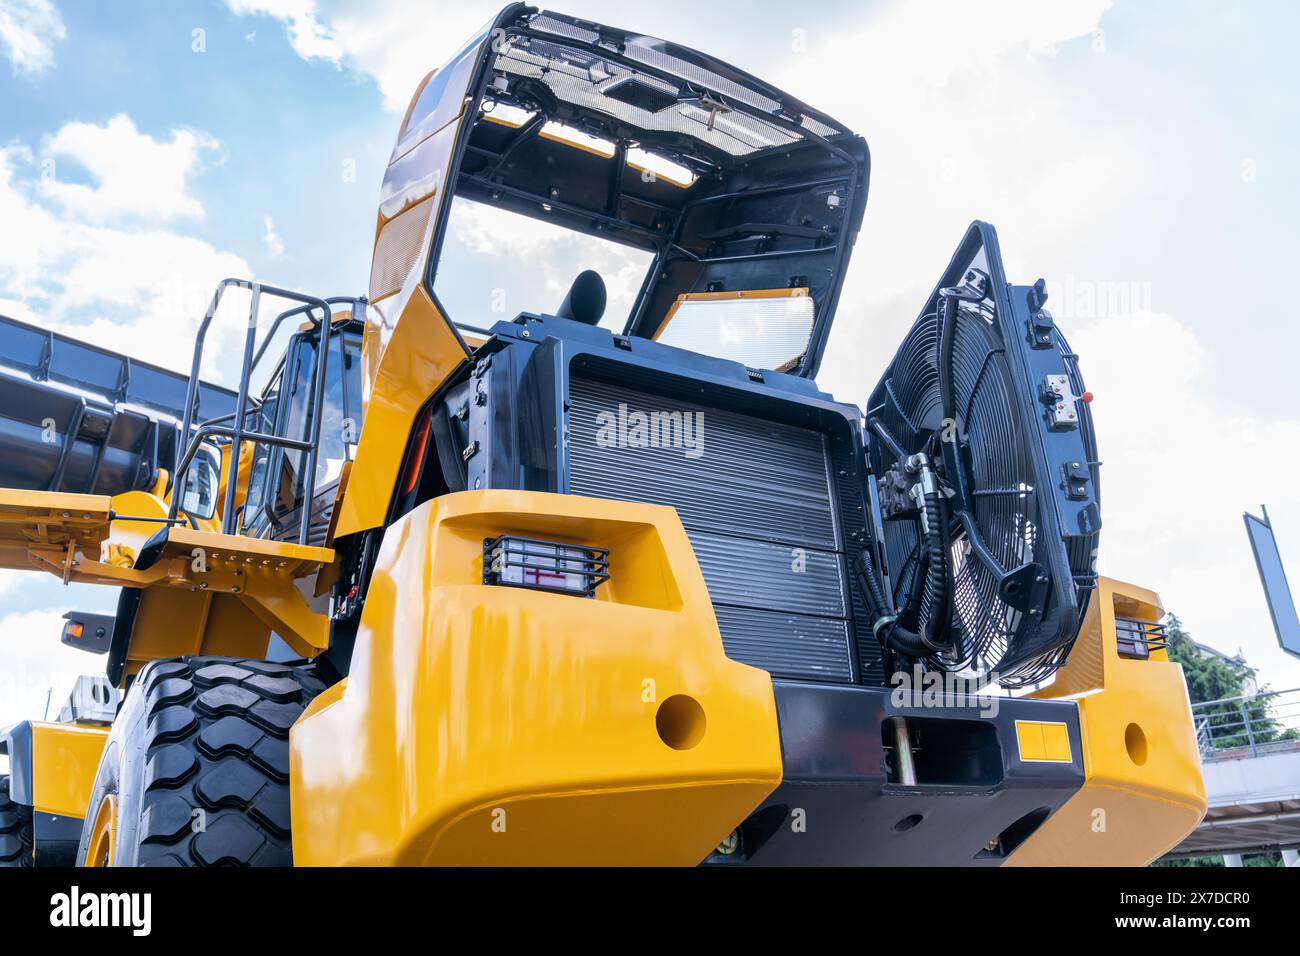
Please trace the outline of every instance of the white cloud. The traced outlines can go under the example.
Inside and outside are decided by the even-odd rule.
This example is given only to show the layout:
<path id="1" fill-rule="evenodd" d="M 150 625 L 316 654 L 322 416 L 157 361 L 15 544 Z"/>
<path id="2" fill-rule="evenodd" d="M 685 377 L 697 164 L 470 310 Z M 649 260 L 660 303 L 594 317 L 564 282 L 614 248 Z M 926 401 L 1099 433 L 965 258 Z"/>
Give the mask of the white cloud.
<path id="1" fill-rule="evenodd" d="M 414 15 L 408 0 L 225 0 L 234 14 L 272 16 L 284 24 L 292 47 L 303 59 L 320 59 L 374 79 L 389 110 L 405 110 L 419 81 L 432 69 L 444 63 L 496 10 L 475 4 L 439 4 L 438 10 Z"/>
<path id="2" fill-rule="evenodd" d="M 39 318 L 27 303 L 14 299 L 0 298 L 0 314 L 30 324 L 39 324 Z M 0 586 L 0 593 L 4 588 Z"/>
<path id="3" fill-rule="evenodd" d="M 40 719 L 46 712 L 47 698 L 49 705 L 48 715 L 53 718 L 72 689 L 78 675 L 103 673 L 103 660 L 62 644 L 59 639 L 63 624 L 62 615 L 68 608 L 60 607 L 9 614 L 0 619 L 0 696 L 0 728 L 23 719 Z"/>
<path id="4" fill-rule="evenodd" d="M 264 217 L 264 232 L 263 241 L 269 255 L 273 258 L 277 258 L 283 254 L 285 250 L 284 242 L 275 229 L 272 217 L 268 215 Z"/>
<path id="5" fill-rule="evenodd" d="M 1098 33 L 1101 16 L 1113 5 L 1113 0 L 1065 0 L 1048 4 L 1035 0 L 993 0 L 975 4 L 952 0 L 911 1 L 898 6 L 891 14 L 870 24 L 864 32 L 845 34 L 841 41 L 852 45 L 859 53 L 851 62 L 855 69 L 863 69 L 872 77 L 891 77 L 891 86 L 864 88 L 896 94 L 901 86 L 919 81 L 930 86 L 943 86 L 961 74 L 992 69 L 1010 55 L 1033 56 L 1054 54 L 1063 42 Z"/>
<path id="6" fill-rule="evenodd" d="M 256 15 L 269 16 L 284 22 L 293 50 L 306 59 L 321 58 L 337 64 L 342 54 L 342 48 L 331 32 L 318 17 L 317 4 L 312 0 L 227 0 L 228 7 L 236 14 L 245 16 Z"/>
<path id="7" fill-rule="evenodd" d="M 54 204 L 28 147 L 0 148 L 0 257 L 0 288 L 5 289 L 5 311 L 98 344 L 187 372 L 196 328 L 216 282 L 230 275 L 247 276 L 253 271 L 240 255 L 217 249 L 204 240 L 153 225 L 137 225 L 138 213 L 153 207 L 156 219 L 166 210 L 182 210 L 193 200 L 192 212 L 202 212 L 186 186 L 194 155 L 185 149 L 167 149 L 182 137 L 173 133 L 170 143 L 155 141 L 137 131 L 128 118 L 117 127 L 130 130 L 130 140 L 148 140 L 137 144 L 136 152 L 149 158 L 159 182 L 169 183 L 166 202 L 156 196 L 138 197 L 130 190 L 147 186 L 128 175 L 106 171 L 98 187 L 87 186 L 74 202 Z M 237 322 L 215 324 L 206 355 L 208 374 L 219 370 L 222 354 L 241 331 Z M 69 135 L 67 125 L 51 139 L 56 142 L 86 142 L 84 129 Z M 111 224 L 103 219 L 116 209 Z M 196 133 L 194 143 L 207 138 Z"/>
<path id="8" fill-rule="evenodd" d="M 124 216 L 148 217 L 153 220 L 203 217 L 202 203 L 189 191 L 189 182 L 204 155 L 216 150 L 217 142 L 205 133 L 176 128 L 164 142 L 139 131 L 130 117 L 119 113 L 102 126 L 80 122 L 68 122 L 48 141 L 45 151 L 50 161 L 43 166 L 41 192 L 74 214 L 97 221 Z M 94 181 L 90 184 L 63 181 L 59 176 L 67 164 L 83 168 Z"/>
<path id="9" fill-rule="evenodd" d="M 66 29 L 58 11 L 49 0 L 4 0 L 0 5 L 0 47 L 11 62 L 12 71 L 16 74 L 39 75 L 54 65 L 53 45 L 66 38 Z"/>
<path id="10" fill-rule="evenodd" d="M 1300 417 L 1284 417 L 1269 421 L 1252 418 L 1224 401 L 1215 382 L 1214 359 L 1186 326 L 1167 314 L 1140 313 L 1107 317 L 1078 330 L 1072 338 L 1091 392 L 1103 466 L 1100 473 L 1104 523 L 1098 565 L 1102 573 L 1152 587 L 1198 638 L 1231 653 L 1242 647 L 1247 658 L 1278 688 L 1300 684 L 1300 664 L 1286 659 L 1278 649 L 1241 516 L 1241 509 L 1267 503 L 1285 553 L 1300 557 L 1300 488 L 1276 477 L 1300 471 Z M 1288 565 L 1290 581 L 1300 581 L 1300 559 Z"/>
<path id="11" fill-rule="evenodd" d="M 1023 227 L 1029 241 L 1081 217 L 1085 224 L 1102 201 L 1118 205 L 1153 176 L 1137 138 L 1119 120 L 1102 129 L 1083 129 L 1071 105 L 1078 93 L 1053 73 L 1051 54 L 1070 42 L 1089 44 L 1112 0 L 1079 0 L 1048 4 L 1011 0 L 987 5 L 955 2 L 906 2 L 855 30 L 811 32 L 807 49 L 776 74 L 777 85 L 823 110 L 867 138 L 872 156 L 870 196 L 841 315 L 871 311 L 897 328 L 900 307 L 909 323 L 971 220 L 990 218 L 1005 232 Z"/>

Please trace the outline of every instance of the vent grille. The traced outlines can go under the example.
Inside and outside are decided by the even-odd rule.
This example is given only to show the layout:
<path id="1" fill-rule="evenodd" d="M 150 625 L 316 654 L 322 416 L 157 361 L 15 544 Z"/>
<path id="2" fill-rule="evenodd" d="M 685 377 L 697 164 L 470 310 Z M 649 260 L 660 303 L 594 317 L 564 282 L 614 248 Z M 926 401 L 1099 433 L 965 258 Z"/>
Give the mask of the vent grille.
<path id="1" fill-rule="evenodd" d="M 852 603 L 830 470 L 830 440 L 820 433 L 586 378 L 570 380 L 568 432 L 570 493 L 674 506 L 690 538 L 708 587 L 728 656 L 786 678 L 848 683 L 854 679 L 851 621 Z M 671 422 L 691 422 L 674 433 Z M 676 435 L 694 442 L 664 440 Z"/>
<path id="2" fill-rule="evenodd" d="M 431 196 L 403 211 L 383 226 L 379 234 L 372 263 L 369 291 L 369 299 L 373 302 L 399 291 L 419 259 L 435 198 Z"/>

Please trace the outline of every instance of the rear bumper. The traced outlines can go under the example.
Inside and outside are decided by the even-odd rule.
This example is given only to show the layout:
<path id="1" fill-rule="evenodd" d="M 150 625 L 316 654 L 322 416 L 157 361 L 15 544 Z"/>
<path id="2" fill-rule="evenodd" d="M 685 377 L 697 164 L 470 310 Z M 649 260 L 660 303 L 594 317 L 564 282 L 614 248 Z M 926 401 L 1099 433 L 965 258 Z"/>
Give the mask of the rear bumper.
<path id="1" fill-rule="evenodd" d="M 970 707 L 896 708 L 888 690 L 775 683 L 784 775 L 782 783 L 742 825 L 736 853 L 710 855 L 710 864 L 902 864 L 1046 866 L 1143 866 L 1177 846 L 1198 824 L 1205 813 L 1206 797 L 1186 686 L 1180 667 L 1158 648 L 1143 660 L 1119 655 L 1116 638 L 1116 617 L 1154 623 L 1164 615 L 1157 596 L 1148 590 L 1102 577 L 1070 657 L 1051 685 L 1028 698 L 1001 700 L 998 714 L 982 716 Z M 918 787 L 892 784 L 881 766 L 888 741 L 882 732 L 886 719 L 899 715 L 911 720 L 980 721 L 995 739 L 1003 778 L 993 786 L 929 782 L 918 754 Z M 1069 761 L 1044 760 L 1031 734 L 1035 725 L 1066 724 Z M 939 749 L 960 759 L 960 737 Z M 963 760 L 953 759 L 947 777 L 959 779 Z"/>
<path id="2" fill-rule="evenodd" d="M 784 781 L 740 828 L 740 841 L 733 854 L 713 853 L 707 864 L 805 865 L 998 865 L 1048 817 L 1080 791 L 1085 781 L 1078 709 L 1074 703 L 1023 699 L 953 700 L 954 706 L 898 707 L 890 689 L 774 682 L 784 767 Z M 891 780 L 885 754 L 894 744 L 886 722 L 896 716 L 906 717 L 916 750 L 918 785 L 905 786 Z M 1048 760 L 1023 757 L 1016 723 L 1062 725 L 1069 749 Z"/>
<path id="3" fill-rule="evenodd" d="M 442 865 L 946 864 L 1145 864 L 1181 840 L 1200 818 L 1205 804 L 1187 699 L 1178 666 L 1161 660 L 1120 660 L 1115 654 L 1113 607 L 1085 628 L 1051 692 L 1070 699 L 1029 698 L 965 701 L 897 700 L 892 689 L 788 682 L 726 658 L 703 577 L 681 523 L 669 508 L 533 492 L 483 491 L 447 495 L 420 506 L 387 529 L 361 618 L 350 675 L 317 697 L 292 730 L 293 854 L 297 864 Z M 502 533 L 610 548 L 611 577 L 594 600 L 483 584 L 483 542 Z M 885 768 L 894 718 L 902 716 L 915 733 L 917 782 L 904 787 Z M 1120 601 L 1117 584 L 1102 581 L 1096 606 Z M 1155 604 L 1138 602 L 1123 613 L 1160 617 Z M 729 854 L 714 851 L 734 830 L 740 844 Z"/>

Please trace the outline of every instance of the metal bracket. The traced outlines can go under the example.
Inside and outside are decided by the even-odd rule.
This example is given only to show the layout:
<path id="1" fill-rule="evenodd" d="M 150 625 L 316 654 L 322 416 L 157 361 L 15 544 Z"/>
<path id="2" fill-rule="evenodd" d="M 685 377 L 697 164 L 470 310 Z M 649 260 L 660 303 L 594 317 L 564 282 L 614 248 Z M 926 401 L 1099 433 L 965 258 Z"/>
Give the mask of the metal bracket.
<path id="1" fill-rule="evenodd" d="M 1066 492 L 1068 499 L 1084 501 L 1089 499 L 1088 484 L 1091 476 L 1088 463 L 1080 461 L 1063 462 L 1061 468 L 1064 476 L 1062 486 Z"/>
<path id="2" fill-rule="evenodd" d="M 1039 616 L 1045 599 L 1049 578 L 1045 568 L 1038 563 L 1029 562 L 1005 574 L 999 582 L 999 597 L 1011 607 L 1034 616 Z"/>
<path id="3" fill-rule="evenodd" d="M 1029 324 L 1030 340 L 1034 348 L 1039 349 L 1051 348 L 1053 344 L 1052 332 L 1055 327 L 1053 318 L 1050 312 L 1042 307 L 1030 313 Z"/>
<path id="4" fill-rule="evenodd" d="M 1050 426 L 1055 430 L 1065 430 L 1077 428 L 1079 418 L 1076 403 L 1081 398 L 1073 393 L 1068 374 L 1048 374 L 1040 388 L 1040 399 L 1048 408 L 1047 418 Z"/>

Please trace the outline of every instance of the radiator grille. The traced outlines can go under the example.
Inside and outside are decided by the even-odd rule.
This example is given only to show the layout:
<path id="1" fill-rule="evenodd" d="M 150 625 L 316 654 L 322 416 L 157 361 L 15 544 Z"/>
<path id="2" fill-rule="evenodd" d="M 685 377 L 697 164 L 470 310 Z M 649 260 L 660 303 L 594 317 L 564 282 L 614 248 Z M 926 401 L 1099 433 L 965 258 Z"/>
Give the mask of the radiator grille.
<path id="1" fill-rule="evenodd" d="M 431 213 L 435 206 L 434 197 L 429 197 L 403 211 L 383 226 L 379 233 L 373 258 L 368 298 L 373 302 L 399 291 L 411 270 L 418 263 Z"/>
<path id="2" fill-rule="evenodd" d="M 571 379 L 568 431 L 570 493 L 667 505 L 676 508 L 690 538 L 708 587 L 728 655 L 782 677 L 837 682 L 853 681 L 851 607 L 827 438 L 820 433 L 590 379 Z M 663 415 L 654 434 L 692 438 L 695 442 L 642 447 L 635 413 Z M 673 432 L 662 423 L 684 419 L 691 416 L 690 431 Z"/>

